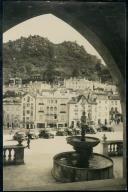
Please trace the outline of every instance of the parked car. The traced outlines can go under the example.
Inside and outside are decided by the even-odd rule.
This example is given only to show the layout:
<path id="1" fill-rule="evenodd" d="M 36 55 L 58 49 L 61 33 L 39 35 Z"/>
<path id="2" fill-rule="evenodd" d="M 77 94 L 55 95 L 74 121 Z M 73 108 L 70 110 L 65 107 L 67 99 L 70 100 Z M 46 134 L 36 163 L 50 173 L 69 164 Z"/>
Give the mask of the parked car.
<path id="1" fill-rule="evenodd" d="M 34 129 L 30 129 L 32 130 L 27 131 L 27 134 L 29 134 L 31 139 L 38 139 L 39 137 L 39 131 Z"/>
<path id="2" fill-rule="evenodd" d="M 98 129 L 97 127 L 97 131 L 100 132 L 111 132 L 115 130 L 110 126 L 105 125 L 101 125 Z"/>
<path id="3" fill-rule="evenodd" d="M 21 131 L 18 131 L 14 133 L 13 138 L 15 140 L 20 140 L 18 139 L 26 140 L 27 138 L 27 134 L 25 132 Z"/>
<path id="4" fill-rule="evenodd" d="M 40 139 L 41 138 L 44 138 L 49 139 L 50 138 L 54 138 L 54 134 L 50 133 L 50 131 L 46 130 L 41 130 L 39 134 Z"/>
<path id="5" fill-rule="evenodd" d="M 88 126 L 86 130 L 86 134 L 96 134 L 97 130 L 95 128 L 95 126 L 94 128 L 91 124 L 90 126 Z"/>
<path id="6" fill-rule="evenodd" d="M 70 136 L 74 135 L 74 133 L 73 129 L 69 128 L 67 128 L 66 130 L 65 128 L 65 133 L 66 131 L 67 135 L 72 135 Z"/>
<path id="7" fill-rule="evenodd" d="M 74 135 L 77 135 L 81 134 L 81 129 L 79 128 L 75 128 L 73 129 Z"/>
<path id="8" fill-rule="evenodd" d="M 67 136 L 67 132 L 63 130 L 59 130 L 56 132 L 56 136 Z"/>

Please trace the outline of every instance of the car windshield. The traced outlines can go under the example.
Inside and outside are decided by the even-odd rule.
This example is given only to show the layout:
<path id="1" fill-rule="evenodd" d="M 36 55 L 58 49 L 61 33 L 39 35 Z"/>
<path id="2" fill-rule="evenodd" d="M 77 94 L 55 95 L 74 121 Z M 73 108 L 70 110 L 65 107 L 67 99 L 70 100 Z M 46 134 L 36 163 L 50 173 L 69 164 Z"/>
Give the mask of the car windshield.
<path id="1" fill-rule="evenodd" d="M 26 134 L 23 132 L 16 132 L 16 134 Z"/>
<path id="2" fill-rule="evenodd" d="M 18 136 L 19 135 L 25 136 L 25 133 L 21 132 L 18 132 L 14 134 Z"/>

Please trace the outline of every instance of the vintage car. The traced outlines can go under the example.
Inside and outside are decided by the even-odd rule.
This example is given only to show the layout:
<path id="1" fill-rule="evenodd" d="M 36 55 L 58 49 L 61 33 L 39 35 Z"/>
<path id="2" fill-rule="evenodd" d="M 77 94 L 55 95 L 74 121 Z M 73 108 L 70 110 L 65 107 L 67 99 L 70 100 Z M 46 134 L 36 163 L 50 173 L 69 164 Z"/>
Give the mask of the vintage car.
<path id="1" fill-rule="evenodd" d="M 56 136 L 67 136 L 67 132 L 64 130 L 59 130 L 56 132 Z"/>
<path id="2" fill-rule="evenodd" d="M 111 132 L 115 130 L 110 126 L 108 125 L 101 125 L 98 129 L 97 127 L 97 131 L 100 132 Z"/>
<path id="3" fill-rule="evenodd" d="M 97 132 L 97 130 L 92 126 L 88 126 L 88 128 L 86 130 L 86 134 L 96 134 Z"/>
<path id="4" fill-rule="evenodd" d="M 44 138 L 49 139 L 50 138 L 54 138 L 54 134 L 50 133 L 50 131 L 46 130 L 41 130 L 39 134 L 40 139 L 41 138 Z"/>
<path id="5" fill-rule="evenodd" d="M 26 140 L 27 138 L 27 134 L 25 132 L 21 131 L 18 131 L 14 133 L 13 138 L 13 139 L 18 141 L 19 140 Z"/>
<path id="6" fill-rule="evenodd" d="M 39 131 L 34 129 L 30 129 L 29 132 L 28 130 L 26 134 L 28 135 L 29 133 L 30 139 L 38 139 L 39 137 Z"/>
<path id="7" fill-rule="evenodd" d="M 67 128 L 66 130 L 65 128 L 65 133 L 66 131 L 67 135 L 72 135 L 70 136 L 74 135 L 74 133 L 73 129 L 69 128 Z"/>
<path id="8" fill-rule="evenodd" d="M 79 128 L 74 128 L 73 131 L 74 135 L 80 135 L 81 133 L 81 129 Z"/>

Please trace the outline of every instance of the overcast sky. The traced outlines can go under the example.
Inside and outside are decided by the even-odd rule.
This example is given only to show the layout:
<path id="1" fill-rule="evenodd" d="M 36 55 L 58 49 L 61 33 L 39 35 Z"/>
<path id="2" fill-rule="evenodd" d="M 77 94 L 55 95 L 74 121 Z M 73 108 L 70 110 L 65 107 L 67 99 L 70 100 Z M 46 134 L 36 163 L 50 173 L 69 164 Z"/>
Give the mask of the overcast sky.
<path id="1" fill-rule="evenodd" d="M 10 41 L 8 40 L 13 40 L 11 41 L 18 39 L 22 36 L 23 37 L 27 37 L 30 35 L 38 35 L 43 37 L 47 37 L 50 41 L 56 44 L 65 41 L 76 41 L 79 45 L 83 45 L 86 51 L 91 54 L 94 55 L 96 55 L 100 60 L 101 58 L 102 63 L 105 64 L 103 60 L 94 47 L 79 33 L 73 28 L 69 25 L 60 19 L 55 16 L 51 14 L 47 14 L 39 16 L 38 16 L 25 21 L 13 27 L 7 31 L 3 34 L 3 41 L 4 43 Z"/>

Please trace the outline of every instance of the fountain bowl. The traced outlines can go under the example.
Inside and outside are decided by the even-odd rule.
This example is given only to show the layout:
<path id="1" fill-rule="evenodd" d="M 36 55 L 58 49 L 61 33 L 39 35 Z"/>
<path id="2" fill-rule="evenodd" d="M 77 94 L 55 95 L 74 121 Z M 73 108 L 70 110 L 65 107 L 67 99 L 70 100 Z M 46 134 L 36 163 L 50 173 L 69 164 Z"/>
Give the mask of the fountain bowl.
<path id="1" fill-rule="evenodd" d="M 92 148 L 99 144 L 100 142 L 101 141 L 97 138 L 91 137 L 87 137 L 86 135 L 85 140 L 86 141 L 81 141 L 81 136 L 70 136 L 72 137 L 67 137 L 66 139 L 68 144 L 72 145 L 74 147 L 84 148 L 88 147 Z"/>

